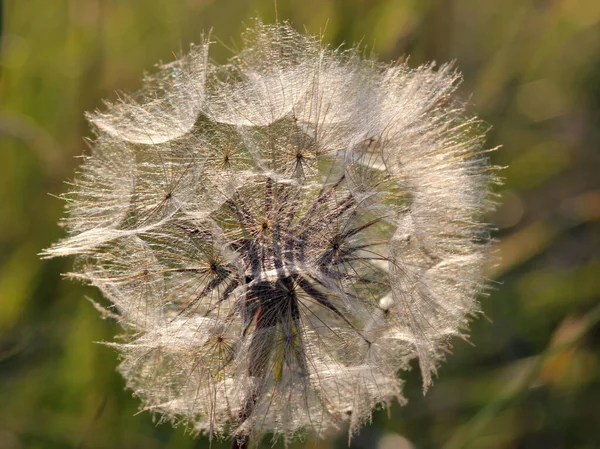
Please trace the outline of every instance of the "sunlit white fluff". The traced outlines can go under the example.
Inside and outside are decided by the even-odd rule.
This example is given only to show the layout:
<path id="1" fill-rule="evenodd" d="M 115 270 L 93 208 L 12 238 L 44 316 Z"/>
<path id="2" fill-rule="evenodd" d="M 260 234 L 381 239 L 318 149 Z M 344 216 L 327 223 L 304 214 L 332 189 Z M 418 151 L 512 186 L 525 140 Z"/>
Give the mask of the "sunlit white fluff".
<path id="1" fill-rule="evenodd" d="M 259 22 L 245 34 L 245 48 L 225 66 L 215 66 L 208 60 L 208 42 L 194 48 L 189 55 L 162 68 L 135 98 L 126 98 L 89 117 L 98 136 L 70 192 L 65 194 L 69 215 L 65 220 L 68 236 L 43 253 L 46 257 L 77 255 L 75 277 L 88 281 L 102 291 L 130 335 L 125 343 L 114 343 L 122 358 L 120 369 L 145 408 L 170 419 L 187 421 L 198 431 L 245 440 L 269 432 L 288 439 L 302 430 L 321 436 L 349 422 L 351 434 L 368 420 L 375 405 L 403 399 L 398 373 L 418 358 L 426 389 L 452 336 L 463 336 L 468 319 L 479 310 L 476 299 L 486 288 L 482 272 L 489 240 L 481 215 L 489 208 L 489 185 L 494 175 L 483 155 L 481 127 L 453 97 L 460 77 L 450 66 L 410 68 L 404 64 L 386 65 L 361 58 L 358 50 L 334 50 L 284 24 L 269 26 Z"/>

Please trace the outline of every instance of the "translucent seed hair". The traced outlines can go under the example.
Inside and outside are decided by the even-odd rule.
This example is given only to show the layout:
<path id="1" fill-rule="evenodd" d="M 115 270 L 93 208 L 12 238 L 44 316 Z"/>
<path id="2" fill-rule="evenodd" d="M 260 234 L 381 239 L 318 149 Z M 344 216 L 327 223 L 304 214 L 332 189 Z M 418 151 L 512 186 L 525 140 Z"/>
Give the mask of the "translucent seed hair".
<path id="1" fill-rule="evenodd" d="M 316 37 L 298 33 L 289 24 L 265 25 L 259 21 L 243 35 L 244 48 L 224 66 L 209 61 L 207 40 L 145 80 L 145 88 L 87 116 L 96 137 L 65 198 L 67 206 L 66 237 L 42 253 L 46 257 L 75 255 L 74 272 L 69 275 L 99 288 L 110 304 L 106 310 L 126 329 L 124 338 L 112 344 L 121 356 L 120 371 L 142 404 L 141 408 L 214 437 L 232 437 L 240 448 L 267 432 L 286 441 L 303 432 L 320 437 L 347 425 L 351 435 L 369 420 L 374 407 L 404 401 L 399 374 L 417 360 L 426 390 L 453 337 L 464 337 L 469 319 L 480 311 L 477 298 L 487 290 L 482 272 L 489 248 L 489 232 L 481 217 L 491 206 L 489 185 L 495 179 L 483 145 L 483 127 L 454 95 L 461 77 L 450 65 L 410 68 L 404 63 L 384 64 L 362 57 L 359 50 L 330 49 Z"/>

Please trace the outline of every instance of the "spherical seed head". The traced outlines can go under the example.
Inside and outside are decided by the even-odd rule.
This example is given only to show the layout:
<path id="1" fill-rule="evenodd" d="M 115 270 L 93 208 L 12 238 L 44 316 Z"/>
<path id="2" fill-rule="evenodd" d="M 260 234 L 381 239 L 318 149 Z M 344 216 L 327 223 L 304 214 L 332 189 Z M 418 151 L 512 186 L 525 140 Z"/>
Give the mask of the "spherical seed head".
<path id="1" fill-rule="evenodd" d="M 476 298 L 486 290 L 482 269 L 490 241 L 481 215 L 491 207 L 489 185 L 494 176 L 484 156 L 481 126 L 453 96 L 460 77 L 450 66 L 409 68 L 404 64 L 385 65 L 361 57 L 358 50 L 332 50 L 313 37 L 299 34 L 286 24 L 266 25 L 259 22 L 244 35 L 245 48 L 222 67 L 208 61 L 208 41 L 148 79 L 145 89 L 89 116 L 97 137 L 70 192 L 65 195 L 69 212 L 65 222 L 69 236 L 46 251 L 45 256 L 76 255 L 76 276 L 98 287 L 112 304 L 129 336 L 125 343 L 113 344 L 122 356 L 120 370 L 147 410 L 159 413 L 167 419 L 188 421 L 199 432 L 242 439 L 268 432 L 287 439 L 303 429 L 321 436 L 349 421 L 351 434 L 369 419 L 375 405 L 403 399 L 397 373 L 418 358 L 426 389 L 451 337 L 463 334 L 469 317 L 478 311 Z"/>

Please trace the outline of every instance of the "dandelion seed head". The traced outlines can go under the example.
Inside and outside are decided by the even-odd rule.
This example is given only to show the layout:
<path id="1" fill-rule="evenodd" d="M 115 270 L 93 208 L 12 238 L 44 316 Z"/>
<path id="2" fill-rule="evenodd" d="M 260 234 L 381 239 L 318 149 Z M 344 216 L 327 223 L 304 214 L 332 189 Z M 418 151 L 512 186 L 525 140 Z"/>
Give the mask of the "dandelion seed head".
<path id="1" fill-rule="evenodd" d="M 97 135 L 69 193 L 65 194 L 68 212 L 64 222 L 69 235 L 44 252 L 45 257 L 75 255 L 74 276 L 100 288 L 128 332 L 124 343 L 109 343 L 121 353 L 120 371 L 146 409 L 210 435 L 246 439 L 270 432 L 287 440 L 303 430 L 321 437 L 348 423 L 351 435 L 369 420 L 376 405 L 404 401 L 399 373 L 417 358 L 426 390 L 452 337 L 464 335 L 469 318 L 479 311 L 477 298 L 487 290 L 483 271 L 490 240 L 481 216 L 491 207 L 489 187 L 495 176 L 484 155 L 482 128 L 455 97 L 459 76 L 451 66 L 409 68 L 405 63 L 388 65 L 362 58 L 359 50 L 330 49 L 317 38 L 297 33 L 289 24 L 265 25 L 259 21 L 244 35 L 244 48 L 223 67 L 208 61 L 208 40 L 148 78 L 144 89 L 88 116 Z"/>

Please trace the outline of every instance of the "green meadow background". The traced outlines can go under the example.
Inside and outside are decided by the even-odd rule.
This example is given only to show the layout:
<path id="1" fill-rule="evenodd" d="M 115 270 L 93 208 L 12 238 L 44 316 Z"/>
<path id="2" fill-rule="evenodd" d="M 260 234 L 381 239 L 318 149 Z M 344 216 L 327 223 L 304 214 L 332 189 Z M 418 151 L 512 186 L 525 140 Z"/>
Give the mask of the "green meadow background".
<path id="1" fill-rule="evenodd" d="M 332 45 L 360 42 L 386 62 L 410 55 L 410 65 L 455 60 L 465 77 L 460 91 L 491 129 L 488 147 L 503 146 L 491 156 L 494 163 L 503 167 L 502 206 L 489 218 L 497 228 L 499 262 L 489 270 L 496 289 L 482 302 L 486 317 L 473 322 L 470 343 L 458 339 L 431 390 L 423 397 L 417 369 L 405 374 L 408 405 L 374 412 L 373 421 L 350 443 L 353 449 L 510 449 L 591 449 L 600 447 L 600 6 L 599 0 L 278 0 L 278 17 L 324 37 Z M 102 106 L 102 98 L 115 100 L 117 90 L 133 92 L 140 87 L 143 73 L 187 50 L 191 42 L 198 42 L 203 31 L 213 30 L 213 39 L 224 42 L 213 47 L 213 59 L 225 62 L 232 42 L 239 43 L 240 32 L 258 15 L 268 22 L 276 20 L 273 0 L 1 0 L 0 24 L 0 448 L 185 449 L 210 447 L 207 438 L 191 438 L 182 426 L 156 425 L 148 413 L 137 414 L 138 403 L 115 370 L 118 361 L 114 350 L 94 342 L 111 340 L 121 330 L 115 323 L 102 319 L 85 297 L 101 300 L 95 289 L 61 279 L 60 273 L 69 270 L 72 260 L 39 261 L 37 253 L 63 235 L 57 224 L 64 204 L 53 196 L 64 192 L 91 135 L 82 113 Z M 347 435 L 342 432 L 336 439 L 294 442 L 289 448 L 347 448 Z M 230 443 L 213 442 L 212 448 L 230 447 Z M 267 438 L 260 447 L 272 447 Z"/>

